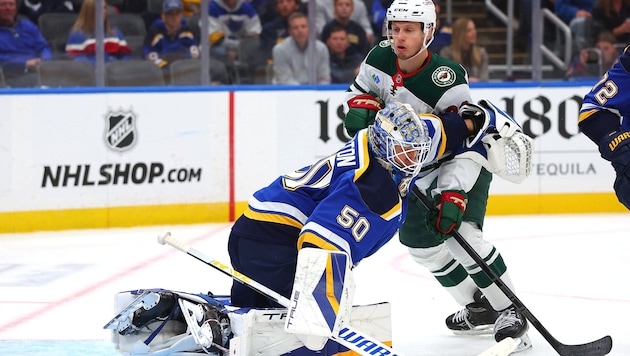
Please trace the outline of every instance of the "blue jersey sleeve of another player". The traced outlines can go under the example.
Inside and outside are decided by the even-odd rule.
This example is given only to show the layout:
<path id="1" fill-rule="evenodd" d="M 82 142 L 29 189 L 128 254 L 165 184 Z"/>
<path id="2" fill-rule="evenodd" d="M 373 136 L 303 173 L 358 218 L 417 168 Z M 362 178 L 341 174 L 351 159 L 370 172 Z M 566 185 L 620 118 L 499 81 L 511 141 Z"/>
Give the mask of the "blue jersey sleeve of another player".
<path id="1" fill-rule="evenodd" d="M 630 123 L 624 118 L 630 111 L 630 92 L 625 88 L 630 88 L 630 74 L 628 70 L 630 67 L 630 54 L 627 48 L 619 59 L 619 60 L 585 96 L 583 102 L 580 112 L 578 122 L 581 131 L 596 143 L 604 136 L 611 132 L 618 130 L 622 127 L 626 130 L 630 129 Z"/>

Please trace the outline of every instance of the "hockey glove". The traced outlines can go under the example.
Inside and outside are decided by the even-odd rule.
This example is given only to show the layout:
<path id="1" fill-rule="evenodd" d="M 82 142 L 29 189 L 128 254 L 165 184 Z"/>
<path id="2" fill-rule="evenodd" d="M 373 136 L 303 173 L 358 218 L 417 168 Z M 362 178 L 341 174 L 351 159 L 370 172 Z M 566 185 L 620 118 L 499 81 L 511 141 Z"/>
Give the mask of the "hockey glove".
<path id="1" fill-rule="evenodd" d="M 383 108 L 383 102 L 370 93 L 371 94 L 364 94 L 358 95 L 350 99 L 347 103 L 349 108 L 344 121 L 344 125 L 348 134 L 352 137 L 356 134 L 356 132 L 368 126 L 374 122 L 377 112 Z"/>
<path id="2" fill-rule="evenodd" d="M 437 202 L 436 206 L 438 210 L 437 211 L 431 210 L 426 215 L 428 229 L 434 233 L 438 239 L 438 240 L 442 242 L 451 237 L 450 233 L 455 229 L 458 229 L 461 224 L 467 203 L 467 195 L 464 191 L 458 190 L 448 190 L 443 192 L 435 198 Z"/>
<path id="3" fill-rule="evenodd" d="M 630 131 L 614 131 L 600 140 L 599 145 L 599 150 L 603 158 L 611 162 L 616 172 L 616 178 L 614 184 L 614 189 L 618 199 L 626 208 L 630 209 Z"/>

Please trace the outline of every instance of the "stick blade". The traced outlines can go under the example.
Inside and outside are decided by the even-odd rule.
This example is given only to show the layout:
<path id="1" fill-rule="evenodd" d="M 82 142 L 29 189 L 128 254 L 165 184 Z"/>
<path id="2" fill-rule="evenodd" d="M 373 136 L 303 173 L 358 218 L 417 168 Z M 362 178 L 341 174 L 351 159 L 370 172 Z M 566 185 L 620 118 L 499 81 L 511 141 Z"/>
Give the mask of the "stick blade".
<path id="1" fill-rule="evenodd" d="M 509 337 L 502 340 L 491 347 L 482 352 L 477 356 L 508 356 L 517 348 L 518 344 L 515 339 Z"/>
<path id="2" fill-rule="evenodd" d="M 612 339 L 610 336 L 606 336 L 598 340 L 588 343 L 577 345 L 559 345 L 556 349 L 561 356 L 600 356 L 607 355 L 611 351 L 612 347 Z"/>

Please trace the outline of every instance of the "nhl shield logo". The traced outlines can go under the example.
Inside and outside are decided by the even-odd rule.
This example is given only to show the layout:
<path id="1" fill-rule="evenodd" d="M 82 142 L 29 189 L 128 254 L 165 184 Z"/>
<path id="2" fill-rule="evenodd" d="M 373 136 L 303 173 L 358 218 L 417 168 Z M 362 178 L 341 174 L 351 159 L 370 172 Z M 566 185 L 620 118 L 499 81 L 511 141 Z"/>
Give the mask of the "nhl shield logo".
<path id="1" fill-rule="evenodd" d="M 136 121 L 136 115 L 130 111 L 120 111 L 114 112 L 110 111 L 105 118 L 107 127 L 105 131 L 105 140 L 107 144 L 111 149 L 122 152 L 131 149 L 136 142 L 137 136 L 135 125 Z"/>

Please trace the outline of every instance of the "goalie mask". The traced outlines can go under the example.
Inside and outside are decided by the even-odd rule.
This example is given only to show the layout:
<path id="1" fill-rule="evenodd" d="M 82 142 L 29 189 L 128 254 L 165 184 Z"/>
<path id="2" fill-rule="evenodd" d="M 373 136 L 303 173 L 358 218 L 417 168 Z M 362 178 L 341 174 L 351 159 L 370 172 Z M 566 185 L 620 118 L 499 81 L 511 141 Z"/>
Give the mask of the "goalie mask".
<path id="1" fill-rule="evenodd" d="M 397 102 L 388 104 L 377 113 L 374 123 L 368 127 L 368 136 L 370 147 L 381 164 L 392 172 L 396 183 L 400 184 L 403 179 L 412 178 L 418 175 L 423 164 L 426 160 L 431 147 L 431 139 L 425 122 L 421 120 L 408 104 L 402 104 Z"/>
<path id="2" fill-rule="evenodd" d="M 386 20 L 387 22 L 387 37 L 392 46 L 392 50 L 395 50 L 392 32 L 392 22 L 396 21 L 405 22 L 415 22 L 420 23 L 424 36 L 425 36 L 423 45 L 418 54 L 427 49 L 433 40 L 437 17 L 434 4 L 432 0 L 394 0 L 387 10 Z"/>

